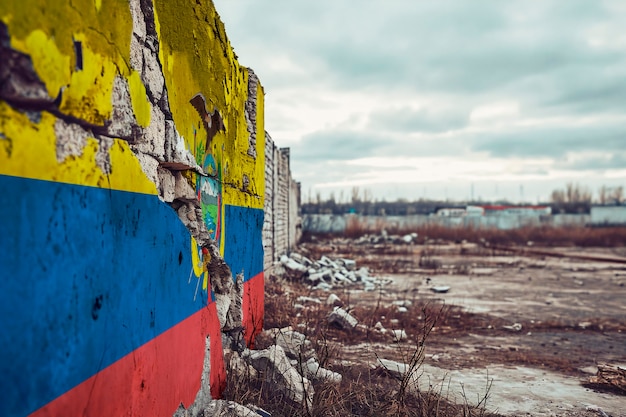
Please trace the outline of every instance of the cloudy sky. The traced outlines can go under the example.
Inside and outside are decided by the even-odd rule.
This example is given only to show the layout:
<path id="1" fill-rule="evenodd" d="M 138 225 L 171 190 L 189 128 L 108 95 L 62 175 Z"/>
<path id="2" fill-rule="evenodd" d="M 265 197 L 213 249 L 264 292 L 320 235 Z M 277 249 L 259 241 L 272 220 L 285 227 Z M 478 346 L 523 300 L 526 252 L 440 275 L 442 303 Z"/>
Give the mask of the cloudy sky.
<path id="1" fill-rule="evenodd" d="M 508 198 L 513 201 L 537 202 L 548 198 L 552 190 L 573 181 L 587 187 L 595 193 L 600 186 L 626 185 L 626 0 L 509 0 L 505 1 L 347 0 L 214 0 L 240 63 L 255 70 L 266 91 L 266 128 L 278 146 L 291 148 L 293 176 L 302 183 L 303 200 L 317 193 L 349 196 L 353 186 L 368 190 L 378 199 L 448 198 L 452 200 Z"/>

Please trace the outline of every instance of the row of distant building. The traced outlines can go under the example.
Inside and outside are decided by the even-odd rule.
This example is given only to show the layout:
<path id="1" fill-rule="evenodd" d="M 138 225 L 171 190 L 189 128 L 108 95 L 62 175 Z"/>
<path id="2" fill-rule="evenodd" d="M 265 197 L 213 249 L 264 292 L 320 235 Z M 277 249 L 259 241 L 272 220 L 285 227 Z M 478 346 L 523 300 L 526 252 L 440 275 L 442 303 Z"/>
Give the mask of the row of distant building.
<path id="1" fill-rule="evenodd" d="M 433 215 L 443 217 L 477 217 L 488 216 L 533 218 L 540 219 L 549 217 L 553 215 L 552 206 L 542 205 L 528 205 L 524 206 L 510 205 L 469 205 L 462 207 L 457 206 L 451 207 L 442 207 L 437 209 Z M 623 204 L 619 205 L 591 205 L 588 223 L 593 226 L 618 226 L 626 225 L 626 205 Z"/>

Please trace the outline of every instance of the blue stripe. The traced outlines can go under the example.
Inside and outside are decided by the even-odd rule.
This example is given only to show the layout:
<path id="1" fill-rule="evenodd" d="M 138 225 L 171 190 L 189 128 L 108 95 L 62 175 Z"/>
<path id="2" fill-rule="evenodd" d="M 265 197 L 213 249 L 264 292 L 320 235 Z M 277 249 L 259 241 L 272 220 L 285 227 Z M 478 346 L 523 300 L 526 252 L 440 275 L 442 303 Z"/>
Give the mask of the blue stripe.
<path id="1" fill-rule="evenodd" d="M 247 208 L 238 206 L 225 205 L 225 228 L 226 238 L 224 248 L 224 258 L 234 275 L 244 272 L 244 282 L 263 272 L 263 257 L 262 232 L 264 213 L 262 209 Z"/>
<path id="2" fill-rule="evenodd" d="M 207 293 L 200 291 L 194 300 L 197 279 L 188 280 L 191 268 L 190 235 L 171 208 L 159 200 L 156 196 L 0 175 L 0 290 L 0 376 L 0 389 L 3 399 L 0 403 L 0 416 L 24 415 L 34 411 L 191 315 L 206 305 Z"/>

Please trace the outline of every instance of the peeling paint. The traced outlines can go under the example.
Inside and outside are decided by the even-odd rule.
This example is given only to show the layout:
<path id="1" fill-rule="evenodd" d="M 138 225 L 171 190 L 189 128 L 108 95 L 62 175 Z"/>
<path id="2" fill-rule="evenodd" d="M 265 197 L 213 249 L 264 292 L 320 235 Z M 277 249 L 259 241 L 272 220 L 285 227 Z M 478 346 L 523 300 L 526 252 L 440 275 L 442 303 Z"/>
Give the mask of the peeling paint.
<path id="1" fill-rule="evenodd" d="M 66 4 L 36 0 L 7 0 L 0 4 L 0 140 L 0 184 L 14 195 L 0 196 L 1 234 L 0 260 L 13 279 L 5 280 L 0 301 L 0 318 L 10 325 L 2 338 L 1 370 L 13 384 L 0 387 L 12 401 L 0 403 L 0 414 L 117 415 L 171 415 L 179 404 L 201 404 L 209 396 L 217 397 L 226 382 L 221 339 L 251 343 L 263 324 L 263 245 L 261 241 L 265 188 L 264 92 L 254 72 L 239 65 L 212 3 L 153 0 L 74 0 Z M 37 328 L 36 338 L 24 328 Z"/>

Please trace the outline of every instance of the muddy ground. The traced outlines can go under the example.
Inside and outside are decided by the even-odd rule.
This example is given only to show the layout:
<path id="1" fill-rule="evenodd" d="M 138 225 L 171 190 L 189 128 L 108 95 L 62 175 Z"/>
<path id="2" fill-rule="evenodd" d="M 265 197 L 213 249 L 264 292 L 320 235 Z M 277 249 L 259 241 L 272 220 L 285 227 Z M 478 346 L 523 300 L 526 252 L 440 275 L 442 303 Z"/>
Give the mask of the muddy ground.
<path id="1" fill-rule="evenodd" d="M 419 310 L 402 313 L 395 310 L 400 301 L 409 301 L 406 305 L 421 306 L 424 315 L 436 316 L 434 327 L 427 337 L 424 362 L 420 369 L 419 386 L 423 389 L 433 390 L 454 401 L 478 403 L 487 396 L 487 410 L 508 416 L 626 416 L 626 396 L 619 390 L 589 384 L 589 378 L 596 373 L 598 363 L 626 364 L 626 248 L 541 248 L 548 254 L 553 253 L 559 257 L 526 252 L 537 248 L 519 247 L 512 251 L 499 250 L 469 243 L 391 244 L 357 244 L 350 239 L 316 240 L 302 244 L 299 251 L 316 260 L 322 255 L 355 259 L 359 266 L 368 266 L 373 275 L 389 279 L 388 283 L 373 291 L 364 291 L 360 286 L 333 290 L 360 320 L 373 322 L 379 320 L 386 328 L 405 329 L 409 337 L 404 343 L 391 343 L 383 338 L 368 337 L 366 341 L 347 338 L 339 333 L 328 335 L 338 352 L 336 361 L 376 363 L 377 358 L 407 360 L 423 330 L 414 319 Z M 432 292 L 433 287 L 450 287 L 446 293 Z M 323 291 L 314 291 L 312 295 L 327 296 Z M 441 304 L 445 311 L 438 313 Z"/>

